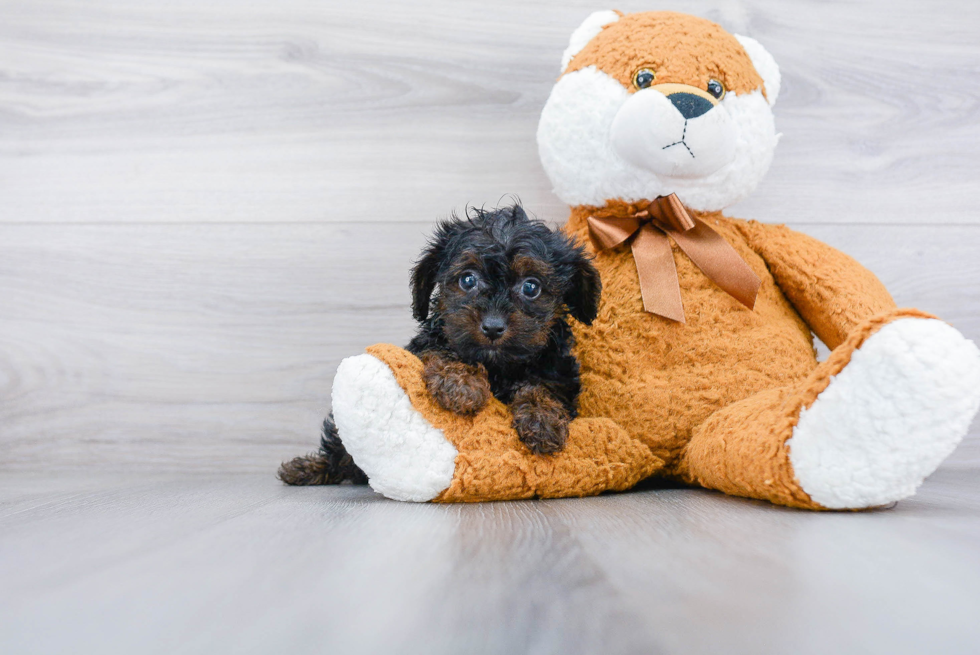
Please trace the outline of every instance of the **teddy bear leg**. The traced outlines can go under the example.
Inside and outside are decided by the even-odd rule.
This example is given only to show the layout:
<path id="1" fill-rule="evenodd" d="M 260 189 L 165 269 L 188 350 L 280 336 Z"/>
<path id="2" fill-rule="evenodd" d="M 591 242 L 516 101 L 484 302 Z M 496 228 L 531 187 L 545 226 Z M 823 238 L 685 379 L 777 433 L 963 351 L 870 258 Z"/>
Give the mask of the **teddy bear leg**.
<path id="1" fill-rule="evenodd" d="M 769 500 L 777 504 L 814 509 L 859 509 L 884 505 L 912 495 L 921 482 L 951 453 L 967 431 L 980 405 L 980 350 L 948 324 L 913 310 L 893 310 L 863 323 L 801 385 L 765 391 L 716 412 L 697 428 L 677 471 L 687 481 L 735 495 Z"/>
<path id="2" fill-rule="evenodd" d="M 493 398 L 477 416 L 467 417 L 451 413 L 439 406 L 425 388 L 420 359 L 404 350 L 390 345 L 376 345 L 365 354 L 346 359 L 337 370 L 333 392 L 333 412 L 342 441 L 375 490 L 391 499 L 411 501 L 459 502 L 594 495 L 604 491 L 626 489 L 663 467 L 663 461 L 609 419 L 577 419 L 569 425 L 569 437 L 563 450 L 553 455 L 533 455 L 519 440 L 511 425 L 513 419 L 508 408 Z"/>

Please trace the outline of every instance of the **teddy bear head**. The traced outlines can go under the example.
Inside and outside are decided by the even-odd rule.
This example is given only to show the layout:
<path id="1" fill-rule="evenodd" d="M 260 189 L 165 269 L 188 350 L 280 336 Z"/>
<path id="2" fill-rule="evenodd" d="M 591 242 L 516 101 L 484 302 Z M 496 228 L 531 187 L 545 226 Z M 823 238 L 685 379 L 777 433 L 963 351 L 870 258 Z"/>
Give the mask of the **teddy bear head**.
<path id="1" fill-rule="evenodd" d="M 543 110 L 537 133 L 540 158 L 558 196 L 568 204 L 600 206 L 613 199 L 633 202 L 675 193 L 688 208 L 715 212 L 743 198 L 755 188 L 769 167 L 778 138 L 771 108 L 779 92 L 780 74 L 773 57 L 754 39 L 731 34 L 712 21 L 673 12 L 650 12 L 625 15 L 612 10 L 592 13 L 572 35 L 562 60 L 562 72 Z"/>

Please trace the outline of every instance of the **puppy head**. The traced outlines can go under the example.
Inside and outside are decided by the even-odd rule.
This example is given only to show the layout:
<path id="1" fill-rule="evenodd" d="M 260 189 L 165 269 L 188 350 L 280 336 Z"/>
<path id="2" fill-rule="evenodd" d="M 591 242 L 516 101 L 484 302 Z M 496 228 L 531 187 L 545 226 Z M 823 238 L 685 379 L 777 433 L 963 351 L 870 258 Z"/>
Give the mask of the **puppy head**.
<path id="1" fill-rule="evenodd" d="M 491 210 L 473 209 L 462 219 L 454 217 L 441 223 L 412 272 L 413 314 L 420 322 L 428 319 L 433 299 L 449 344 L 465 360 L 502 362 L 530 357 L 548 345 L 552 326 L 566 314 L 589 325 L 597 314 L 601 290 L 600 276 L 586 254 L 565 235 L 551 230 L 541 222 L 529 219 L 519 205 Z"/>
<path id="2" fill-rule="evenodd" d="M 771 161 L 777 140 L 771 107 L 779 93 L 779 70 L 770 54 L 755 40 L 730 34 L 715 23 L 696 17 L 672 12 L 652 12 L 624 15 L 606 10 L 589 16 L 572 36 L 563 59 L 563 71 L 543 111 L 537 132 L 541 161 L 559 197 L 572 205 L 603 205 L 609 198 L 636 201 L 676 193 L 685 206 L 704 211 L 720 210 L 745 196 L 761 181 Z"/>

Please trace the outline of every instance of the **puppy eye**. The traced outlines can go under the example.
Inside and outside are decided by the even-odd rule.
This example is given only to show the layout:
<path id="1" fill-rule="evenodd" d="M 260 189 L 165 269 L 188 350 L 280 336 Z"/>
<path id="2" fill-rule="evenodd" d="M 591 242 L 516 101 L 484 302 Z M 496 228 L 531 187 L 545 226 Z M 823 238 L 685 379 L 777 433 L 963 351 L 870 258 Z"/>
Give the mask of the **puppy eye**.
<path id="1" fill-rule="evenodd" d="M 726 92 L 724 85 L 719 81 L 715 79 L 710 79 L 707 85 L 707 91 L 718 100 L 722 99 Z"/>
<path id="2" fill-rule="evenodd" d="M 521 286 L 521 294 L 528 299 L 535 299 L 541 294 L 541 286 L 539 281 L 533 278 L 529 278 L 524 280 Z"/>
<path id="3" fill-rule="evenodd" d="M 649 68 L 641 68 L 636 71 L 633 76 L 633 84 L 638 89 L 644 89 L 649 87 L 655 79 L 655 72 Z"/>
<path id="4" fill-rule="evenodd" d="M 468 292 L 477 286 L 479 279 L 475 272 L 467 271 L 460 276 L 458 284 L 461 289 Z"/>

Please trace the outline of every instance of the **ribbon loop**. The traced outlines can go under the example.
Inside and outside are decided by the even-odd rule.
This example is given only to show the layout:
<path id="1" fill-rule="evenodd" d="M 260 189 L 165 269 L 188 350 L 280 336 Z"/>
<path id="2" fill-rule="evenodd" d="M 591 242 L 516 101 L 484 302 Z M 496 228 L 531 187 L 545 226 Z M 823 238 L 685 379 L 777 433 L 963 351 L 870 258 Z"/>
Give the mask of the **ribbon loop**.
<path id="1" fill-rule="evenodd" d="M 730 295 L 748 308 L 753 309 L 761 282 L 752 270 L 724 238 L 702 221 L 691 216 L 675 194 L 656 198 L 646 207 L 627 215 L 600 218 L 593 216 L 587 217 L 591 239 L 597 251 L 614 248 L 632 239 L 631 248 L 636 263 L 645 311 L 683 323 L 685 319 L 676 268 L 668 236 L 673 237 L 678 246 L 706 276 Z"/>
<path id="2" fill-rule="evenodd" d="M 651 203 L 647 210 L 653 218 L 657 219 L 660 223 L 669 227 L 668 231 L 685 232 L 695 227 L 695 221 L 674 193 L 667 196 L 663 196 Z"/>
<path id="3" fill-rule="evenodd" d="M 612 217 L 600 220 L 589 216 L 590 235 L 594 244 L 599 249 L 610 249 L 622 244 L 640 229 L 641 224 L 639 219 L 635 216 L 627 216 L 623 217 Z"/>

